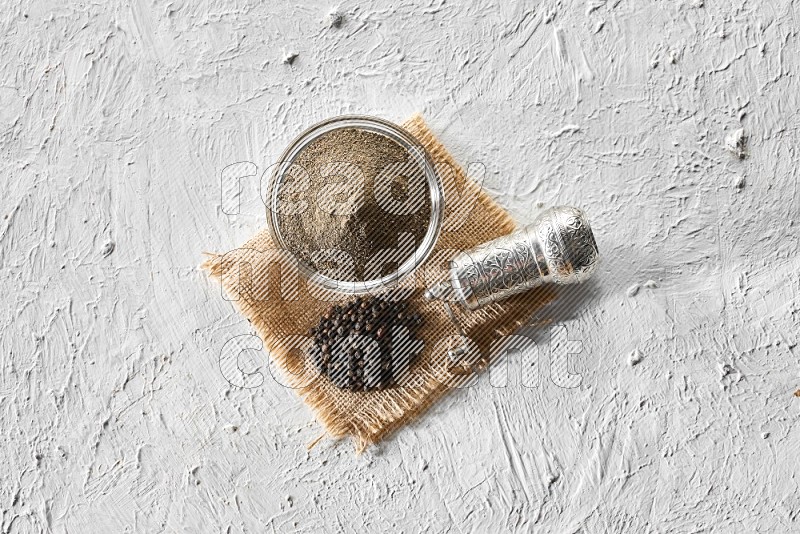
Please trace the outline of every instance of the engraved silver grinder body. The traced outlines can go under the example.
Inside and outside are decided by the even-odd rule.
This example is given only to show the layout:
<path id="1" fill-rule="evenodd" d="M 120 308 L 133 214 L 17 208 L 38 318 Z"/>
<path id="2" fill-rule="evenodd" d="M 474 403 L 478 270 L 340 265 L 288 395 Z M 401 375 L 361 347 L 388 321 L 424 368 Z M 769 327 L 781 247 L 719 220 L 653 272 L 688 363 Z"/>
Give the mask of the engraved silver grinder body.
<path id="1" fill-rule="evenodd" d="M 581 283 L 590 277 L 599 262 L 599 253 L 592 231 L 585 213 L 576 207 L 561 206 L 548 209 L 538 216 L 533 223 L 519 230 L 458 254 L 449 263 L 449 279 L 426 290 L 425 298 L 457 302 L 470 311 L 529 290 L 545 283 L 566 284 Z"/>

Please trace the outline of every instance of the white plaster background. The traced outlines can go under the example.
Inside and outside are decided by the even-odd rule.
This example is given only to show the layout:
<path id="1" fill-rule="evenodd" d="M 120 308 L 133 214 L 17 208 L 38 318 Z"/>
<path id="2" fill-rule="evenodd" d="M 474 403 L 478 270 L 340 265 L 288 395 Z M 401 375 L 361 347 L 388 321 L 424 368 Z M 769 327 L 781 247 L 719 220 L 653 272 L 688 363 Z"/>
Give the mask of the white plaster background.
<path id="1" fill-rule="evenodd" d="M 0 532 L 419 532 L 800 532 L 800 527 L 797 330 L 800 320 L 798 240 L 799 4 L 793 1 L 545 1 L 520 5 L 494 0 L 476 3 L 345 2 L 342 26 L 328 27 L 330 6 L 256 1 L 5 2 L 0 13 L 1 286 L 0 336 Z M 584 378 L 579 388 L 559 389 L 545 372 L 538 389 L 519 386 L 522 355 L 512 356 L 507 388 L 492 388 L 488 378 L 437 405 L 428 416 L 358 458 L 348 442 L 325 442 L 306 452 L 320 429 L 298 398 L 269 378 L 256 389 L 233 388 L 220 373 L 219 352 L 228 339 L 252 330 L 198 268 L 203 250 L 223 252 L 239 244 L 265 222 L 254 184 L 246 184 L 241 215 L 224 214 L 219 179 L 225 165 L 250 160 L 263 172 L 297 133 L 317 120 L 343 113 L 369 113 L 398 121 L 419 110 L 460 161 L 487 164 L 486 187 L 524 224 L 541 205 L 574 204 L 588 211 L 606 261 L 586 299 L 563 323 L 584 348 L 570 363 Z M 741 127 L 747 138 L 747 158 L 739 159 L 725 143 Z M 630 285 L 657 282 L 631 296 Z"/>

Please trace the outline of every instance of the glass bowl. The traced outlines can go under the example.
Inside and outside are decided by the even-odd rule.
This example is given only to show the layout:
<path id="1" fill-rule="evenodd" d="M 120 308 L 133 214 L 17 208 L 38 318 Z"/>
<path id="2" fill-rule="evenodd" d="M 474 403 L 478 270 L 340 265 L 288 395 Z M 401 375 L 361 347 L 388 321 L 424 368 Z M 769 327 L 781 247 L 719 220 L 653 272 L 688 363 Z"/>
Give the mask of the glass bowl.
<path id="1" fill-rule="evenodd" d="M 281 155 L 269 181 L 266 198 L 268 224 L 272 237 L 276 244 L 293 255 L 302 274 L 310 281 L 326 289 L 348 294 L 358 294 L 367 293 L 391 286 L 410 275 L 418 267 L 428 259 L 438 238 L 441 228 L 444 209 L 442 184 L 429 155 L 414 137 L 398 125 L 376 117 L 352 115 L 334 117 L 313 125 L 298 136 Z M 408 152 L 413 160 L 425 174 L 430 196 L 431 216 L 427 230 L 421 243 L 413 253 L 395 271 L 381 277 L 362 281 L 348 280 L 340 280 L 326 276 L 301 259 L 288 247 L 280 229 L 279 218 L 279 192 L 286 176 L 299 154 L 310 144 L 325 134 L 335 130 L 347 128 L 355 128 L 383 135 L 396 142 Z"/>

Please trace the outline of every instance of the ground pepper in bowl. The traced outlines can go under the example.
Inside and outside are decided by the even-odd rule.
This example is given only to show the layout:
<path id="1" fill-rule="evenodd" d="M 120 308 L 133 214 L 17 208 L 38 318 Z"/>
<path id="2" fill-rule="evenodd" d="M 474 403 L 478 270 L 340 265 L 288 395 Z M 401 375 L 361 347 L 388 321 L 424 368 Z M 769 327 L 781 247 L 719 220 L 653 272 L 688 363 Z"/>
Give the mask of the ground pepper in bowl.
<path id="1" fill-rule="evenodd" d="M 279 205 L 292 205 L 294 209 L 280 210 L 277 216 L 278 226 L 286 248 L 313 270 L 328 273 L 335 269 L 337 279 L 356 282 L 379 278 L 395 271 L 417 251 L 428 230 L 432 215 L 431 197 L 424 170 L 407 149 L 393 139 L 379 133 L 352 126 L 328 131 L 312 141 L 300 151 L 286 175 L 278 193 Z M 342 251 L 339 256 L 328 251 Z"/>

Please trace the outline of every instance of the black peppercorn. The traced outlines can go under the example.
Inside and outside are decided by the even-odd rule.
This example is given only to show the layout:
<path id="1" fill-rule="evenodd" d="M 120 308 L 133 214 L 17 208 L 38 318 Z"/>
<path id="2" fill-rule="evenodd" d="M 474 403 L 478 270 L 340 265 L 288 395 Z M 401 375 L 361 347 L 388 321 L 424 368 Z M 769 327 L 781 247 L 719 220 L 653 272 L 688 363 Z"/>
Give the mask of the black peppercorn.
<path id="1" fill-rule="evenodd" d="M 408 302 L 392 302 L 380 297 L 368 298 L 359 297 L 345 304 L 334 306 L 321 317 L 317 325 L 308 331 L 314 341 L 309 353 L 310 359 L 319 371 L 329 377 L 336 387 L 357 391 L 383 389 L 395 384 L 406 373 L 416 353 L 411 349 L 422 344 L 416 339 L 416 332 L 423 323 L 421 313 L 406 313 Z M 393 353 L 393 336 L 402 330 L 403 337 L 398 342 L 404 349 L 399 354 Z"/>

